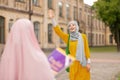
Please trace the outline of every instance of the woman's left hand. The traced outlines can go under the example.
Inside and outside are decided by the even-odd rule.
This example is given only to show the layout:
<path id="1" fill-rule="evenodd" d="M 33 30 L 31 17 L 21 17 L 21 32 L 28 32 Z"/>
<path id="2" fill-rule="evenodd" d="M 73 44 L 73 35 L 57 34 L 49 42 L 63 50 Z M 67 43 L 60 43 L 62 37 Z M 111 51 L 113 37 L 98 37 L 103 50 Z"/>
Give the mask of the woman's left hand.
<path id="1" fill-rule="evenodd" d="M 86 66 L 88 71 L 90 71 L 90 66 L 91 68 L 90 63 L 86 63 L 88 64 Z"/>

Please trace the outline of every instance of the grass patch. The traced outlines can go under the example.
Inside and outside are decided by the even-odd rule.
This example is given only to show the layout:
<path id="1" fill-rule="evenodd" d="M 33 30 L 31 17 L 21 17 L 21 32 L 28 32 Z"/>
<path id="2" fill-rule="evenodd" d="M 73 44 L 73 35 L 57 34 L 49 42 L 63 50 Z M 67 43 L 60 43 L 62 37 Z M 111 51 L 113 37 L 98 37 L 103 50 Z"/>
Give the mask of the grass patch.
<path id="1" fill-rule="evenodd" d="M 116 46 L 104 46 L 102 47 L 90 47 L 90 51 L 93 52 L 117 52 L 117 50 Z"/>
<path id="2" fill-rule="evenodd" d="M 114 80 L 120 80 L 120 72 L 116 75 L 116 79 Z"/>
<path id="3" fill-rule="evenodd" d="M 120 80 L 120 75 L 119 73 L 118 80 Z"/>

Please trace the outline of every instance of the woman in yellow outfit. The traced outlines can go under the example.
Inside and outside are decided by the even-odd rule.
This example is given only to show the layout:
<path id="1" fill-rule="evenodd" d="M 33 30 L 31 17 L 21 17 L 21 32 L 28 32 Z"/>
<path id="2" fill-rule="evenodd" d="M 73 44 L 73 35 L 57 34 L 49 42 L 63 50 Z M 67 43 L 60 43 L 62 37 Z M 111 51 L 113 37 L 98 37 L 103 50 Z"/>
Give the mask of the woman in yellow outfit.
<path id="1" fill-rule="evenodd" d="M 71 21 L 70 23 L 69 21 L 68 27 L 70 34 L 70 38 L 69 47 L 70 55 L 74 56 L 77 59 L 70 65 L 70 69 L 69 76 L 70 80 L 90 80 L 90 54 L 88 44 L 88 42 L 85 34 L 82 34 L 78 32 L 79 30 L 79 29 L 78 25 L 76 21 Z M 54 26 L 54 30 L 59 37 L 66 43 L 68 43 L 68 37 L 69 35 L 63 32 L 62 31 L 59 26 L 60 25 L 56 24 L 56 22 L 54 18 L 54 15 L 52 10 L 49 11 L 49 16 L 52 20 L 53 26 Z"/>

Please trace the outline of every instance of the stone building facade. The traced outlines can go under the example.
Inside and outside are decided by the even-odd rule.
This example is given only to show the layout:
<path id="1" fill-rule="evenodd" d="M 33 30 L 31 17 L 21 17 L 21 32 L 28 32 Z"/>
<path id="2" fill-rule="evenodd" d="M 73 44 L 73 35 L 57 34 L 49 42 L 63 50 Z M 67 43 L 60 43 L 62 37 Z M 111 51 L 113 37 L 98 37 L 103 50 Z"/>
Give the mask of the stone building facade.
<path id="1" fill-rule="evenodd" d="M 77 20 L 80 24 L 80 28 L 85 34 L 86 32 L 89 41 L 89 45 L 92 46 L 100 46 L 111 45 L 115 45 L 115 43 L 108 27 L 105 27 L 105 24 L 101 21 L 97 19 L 93 16 L 96 14 L 92 11 L 90 6 L 85 4 L 84 4 L 83 0 L 0 0 L 0 48 L 3 47 L 6 41 L 10 31 L 12 25 L 17 19 L 22 18 L 27 18 L 31 20 L 33 22 L 34 26 L 35 33 L 41 48 L 47 49 L 50 48 L 60 47 L 64 47 L 66 46 L 64 42 L 56 35 L 52 28 L 51 20 L 48 17 L 48 12 L 49 8 L 50 8 L 54 9 L 56 16 L 55 14 L 55 18 L 57 22 L 61 27 L 62 30 L 67 33 L 68 32 L 67 27 L 68 22 L 72 20 Z"/>

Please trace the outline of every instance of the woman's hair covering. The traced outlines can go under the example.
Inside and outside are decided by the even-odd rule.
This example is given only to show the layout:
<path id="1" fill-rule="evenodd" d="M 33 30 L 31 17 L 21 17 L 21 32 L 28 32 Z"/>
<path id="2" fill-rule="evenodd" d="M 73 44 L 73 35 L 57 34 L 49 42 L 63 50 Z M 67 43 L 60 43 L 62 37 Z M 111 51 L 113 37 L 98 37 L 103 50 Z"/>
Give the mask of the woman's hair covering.
<path id="1" fill-rule="evenodd" d="M 73 24 L 77 27 L 76 28 L 77 33 L 79 31 L 79 27 L 77 21 L 71 21 L 68 23 L 68 27 L 71 25 L 69 24 Z"/>
<path id="2" fill-rule="evenodd" d="M 40 48 L 34 32 L 34 28 L 32 22 L 27 19 L 18 19 L 13 25 L 11 29 L 11 31 L 8 38 L 7 37 L 7 42 L 5 46 L 4 51 L 1 58 L 0 65 L 0 80 L 53 80 L 54 78 L 53 74 L 52 73 L 50 65 L 47 59 L 47 58 L 43 52 Z"/>

